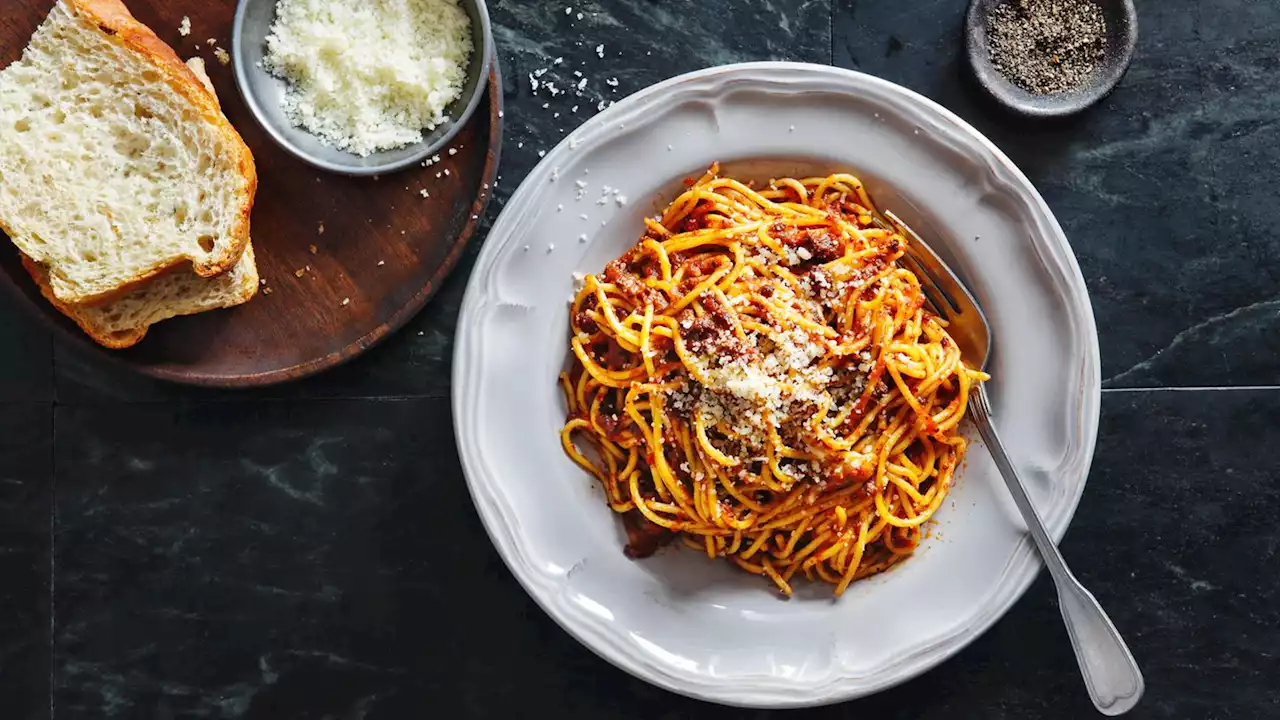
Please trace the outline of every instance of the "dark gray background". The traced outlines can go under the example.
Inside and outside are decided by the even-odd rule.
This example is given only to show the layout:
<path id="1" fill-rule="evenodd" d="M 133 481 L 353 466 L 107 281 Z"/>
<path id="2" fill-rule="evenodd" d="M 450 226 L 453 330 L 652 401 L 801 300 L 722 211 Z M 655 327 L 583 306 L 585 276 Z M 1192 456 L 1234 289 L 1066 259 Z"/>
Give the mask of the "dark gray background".
<path id="1" fill-rule="evenodd" d="M 547 710 L 573 718 L 765 717 L 685 700 L 632 679 L 580 647 L 534 606 L 497 558 L 474 514 L 456 458 L 448 398 L 452 341 L 459 301 L 481 237 L 436 300 L 400 334 L 351 365 L 298 385 L 229 395 L 162 386 L 120 373 L 53 343 L 45 331 L 6 302 L 0 312 L 0 718 L 321 718 L 520 717 Z M 1280 535 L 1274 443 L 1280 444 L 1280 211 L 1275 184 L 1280 156 L 1280 4 L 1262 0 L 1140 0 L 1140 46 L 1130 73 L 1112 98 L 1082 117 L 1051 123 L 1020 121 L 989 105 L 965 78 L 960 58 L 964 0 L 595 0 L 583 2 L 494 1 L 491 8 L 506 81 L 508 134 L 494 215 L 538 157 L 606 101 L 683 72 L 738 60 L 789 59 L 854 67 L 905 85 L 944 104 L 983 131 L 1031 177 L 1061 221 L 1083 268 L 1098 319 L 1105 383 L 1101 432 L 1093 474 L 1062 550 L 1126 635 L 1147 676 L 1147 697 L 1135 718 L 1247 718 L 1280 716 Z M 911 683 L 869 699 L 814 711 L 812 717 L 1075 718 L 1091 715 L 1047 579 L 1042 577 L 1004 620 L 957 657 Z M 566 86 L 578 69 L 590 79 L 583 98 L 531 94 L 527 74 L 564 58 L 548 77 Z"/>

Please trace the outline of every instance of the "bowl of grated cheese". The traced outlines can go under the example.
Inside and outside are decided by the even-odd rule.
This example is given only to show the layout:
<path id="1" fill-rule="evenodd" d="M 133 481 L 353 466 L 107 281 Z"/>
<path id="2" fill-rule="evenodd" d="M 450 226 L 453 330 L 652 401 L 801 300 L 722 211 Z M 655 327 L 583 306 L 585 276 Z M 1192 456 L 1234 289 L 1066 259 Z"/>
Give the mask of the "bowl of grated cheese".
<path id="1" fill-rule="evenodd" d="M 297 158 L 324 170 L 354 176 L 374 176 L 409 167 L 441 151 L 470 117 L 484 95 L 492 50 L 490 20 L 483 0 L 240 0 L 233 25 L 232 49 L 236 82 L 252 114 L 272 139 Z"/>

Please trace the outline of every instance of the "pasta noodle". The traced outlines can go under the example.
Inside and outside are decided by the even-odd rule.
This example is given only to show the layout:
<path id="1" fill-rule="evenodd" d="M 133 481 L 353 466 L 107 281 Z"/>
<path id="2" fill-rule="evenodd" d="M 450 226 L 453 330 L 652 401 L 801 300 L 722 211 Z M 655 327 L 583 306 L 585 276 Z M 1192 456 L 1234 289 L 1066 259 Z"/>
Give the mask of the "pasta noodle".
<path id="1" fill-rule="evenodd" d="M 571 306 L 571 368 L 560 376 L 569 411 L 560 436 L 566 453 L 603 485 L 611 508 L 622 515 L 628 534 L 627 555 L 643 558 L 671 539 L 765 577 L 790 596 L 796 574 L 833 584 L 838 596 L 854 581 L 882 571 L 909 556 L 921 542 L 925 525 L 946 498 L 966 445 L 959 429 L 971 387 L 988 376 L 966 366 L 943 321 L 928 311 L 917 277 L 897 263 L 908 241 L 881 221 L 861 183 L 852 175 L 777 180 L 760 189 L 720 175 L 715 165 L 648 224 L 640 241 L 598 275 L 586 275 Z"/>

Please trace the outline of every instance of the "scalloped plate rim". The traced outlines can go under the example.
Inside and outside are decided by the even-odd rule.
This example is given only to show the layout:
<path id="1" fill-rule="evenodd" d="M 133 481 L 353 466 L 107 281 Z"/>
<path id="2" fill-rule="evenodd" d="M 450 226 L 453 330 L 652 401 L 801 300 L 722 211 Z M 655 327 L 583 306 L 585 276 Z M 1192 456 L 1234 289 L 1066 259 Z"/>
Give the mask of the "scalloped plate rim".
<path id="1" fill-rule="evenodd" d="M 870 676 L 849 677 L 836 673 L 816 683 L 800 684 L 768 677 L 739 677 L 734 680 L 678 674 L 622 644 L 617 632 L 565 601 L 565 593 L 555 591 L 552 578 L 533 567 L 519 543 L 519 523 L 508 523 L 515 513 L 505 505 L 498 482 L 475 445 L 477 432 L 469 425 L 480 420 L 470 407 L 479 386 L 479 364 L 467 361 L 480 341 L 472 322 L 504 304 L 494 283 L 498 259 L 515 244 L 522 230 L 509 227 L 525 216 L 559 160 L 576 147 L 580 153 L 625 133 L 619 123 L 641 108 L 657 112 L 697 98 L 697 93 L 729 94 L 734 86 L 805 81 L 830 83 L 827 93 L 847 93 L 860 86 L 901 102 L 917 116 L 951 132 L 950 142 L 964 142 L 969 159 L 980 163 L 997 188 L 1013 191 L 1035 216 L 1034 248 L 1043 267 L 1056 279 L 1051 289 L 1060 295 L 1079 342 L 1083 344 L 1076 399 L 1080 424 L 1071 430 L 1079 447 L 1062 463 L 1077 479 L 1044 513 L 1052 535 L 1058 540 L 1065 532 L 1083 492 L 1092 459 L 1100 416 L 1100 363 L 1095 321 L 1079 266 L 1056 219 L 1033 186 L 1008 158 L 980 133 L 946 109 L 903 87 L 859 72 L 803 63 L 767 62 L 721 66 L 685 74 L 657 84 L 624 99 L 571 133 L 538 164 L 507 203 L 478 259 L 461 307 L 453 373 L 455 428 L 460 457 L 474 503 L 493 544 L 524 589 L 568 633 L 598 655 L 635 676 L 677 693 L 726 705 L 754 708 L 787 708 L 823 705 L 869 695 L 910 679 L 952 657 L 991 626 L 1025 593 L 1041 566 L 1028 537 L 1021 538 L 1007 562 L 998 584 L 987 593 L 968 623 L 955 626 L 954 631 L 913 645 Z"/>

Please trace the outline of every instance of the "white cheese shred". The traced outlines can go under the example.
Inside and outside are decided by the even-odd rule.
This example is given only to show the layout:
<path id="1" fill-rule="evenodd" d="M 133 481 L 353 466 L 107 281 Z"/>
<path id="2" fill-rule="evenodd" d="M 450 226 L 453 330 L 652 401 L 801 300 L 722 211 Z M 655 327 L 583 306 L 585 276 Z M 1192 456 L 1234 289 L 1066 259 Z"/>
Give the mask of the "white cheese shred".
<path id="1" fill-rule="evenodd" d="M 469 18 L 456 0 L 279 0 L 275 21 L 266 40 L 265 68 L 290 83 L 281 106 L 290 122 L 333 146 L 360 156 L 422 142 L 426 132 L 448 121 L 445 111 L 462 93 L 469 58 L 474 49 Z"/>

